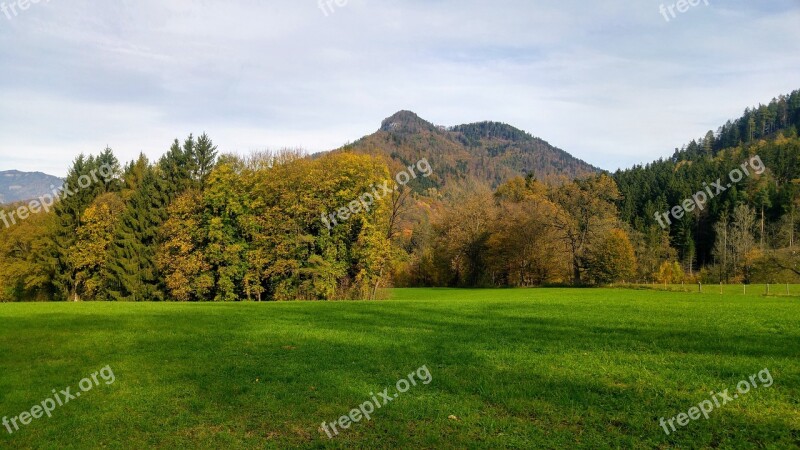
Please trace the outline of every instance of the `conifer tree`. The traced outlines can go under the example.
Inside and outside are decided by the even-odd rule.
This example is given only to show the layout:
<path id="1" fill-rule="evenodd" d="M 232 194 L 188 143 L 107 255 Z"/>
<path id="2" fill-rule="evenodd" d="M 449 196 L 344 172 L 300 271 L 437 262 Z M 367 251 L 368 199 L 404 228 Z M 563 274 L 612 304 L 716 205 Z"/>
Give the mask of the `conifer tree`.
<path id="1" fill-rule="evenodd" d="M 197 140 L 194 146 L 194 178 L 201 190 L 205 188 L 206 181 L 214 166 L 217 155 L 217 148 L 204 132 Z"/>
<path id="2" fill-rule="evenodd" d="M 155 260 L 158 228 L 166 217 L 167 198 L 164 194 L 155 168 L 151 166 L 143 154 L 137 161 L 128 166 L 125 175 L 127 200 L 125 209 L 121 215 L 107 267 L 111 298 L 120 301 L 156 301 L 164 299 L 162 281 L 159 276 Z"/>

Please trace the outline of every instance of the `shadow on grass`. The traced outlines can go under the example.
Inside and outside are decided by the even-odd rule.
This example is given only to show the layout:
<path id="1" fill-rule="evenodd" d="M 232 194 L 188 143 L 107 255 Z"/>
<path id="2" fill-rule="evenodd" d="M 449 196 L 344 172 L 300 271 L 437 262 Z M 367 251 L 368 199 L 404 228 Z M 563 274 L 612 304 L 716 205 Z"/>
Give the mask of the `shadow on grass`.
<path id="1" fill-rule="evenodd" d="M 321 446 L 430 446 L 430 441 L 465 447 L 479 442 L 487 446 L 516 446 L 535 441 L 547 446 L 654 447 L 664 445 L 708 447 L 772 443 L 797 444 L 797 423 L 778 417 L 764 418 L 734 406 L 720 411 L 711 422 L 696 423 L 667 438 L 658 426 L 658 417 L 682 412 L 701 401 L 690 386 L 667 397 L 653 395 L 668 388 L 636 385 L 637 370 L 657 371 L 691 353 L 710 367 L 717 357 L 769 359 L 796 372 L 799 341 L 796 335 L 758 334 L 744 327 L 720 332 L 698 330 L 686 325 L 613 326 L 597 316 L 536 317 L 527 309 L 498 310 L 475 305 L 472 310 L 363 303 L 256 305 L 144 308 L 135 314 L 42 314 L 29 318 L 16 318 L 2 333 L 4 339 L 17 337 L 20 347 L 1 356 L 3 371 L 16 369 L 18 362 L 36 357 L 43 362 L 23 372 L 34 378 L 16 387 L 26 393 L 42 392 L 41 382 L 75 383 L 98 365 L 112 364 L 119 380 L 119 391 L 107 394 L 124 407 L 110 407 L 108 419 L 94 425 L 100 434 L 113 431 L 115 422 L 127 421 L 125 432 L 134 441 L 161 446 L 202 444 Z M 316 430 L 322 421 L 333 421 L 422 365 L 428 365 L 434 380 L 429 386 L 418 386 L 374 417 L 331 442 Z M 603 355 L 614 352 L 659 357 L 632 368 L 602 365 Z M 75 422 L 54 420 L 43 437 L 59 443 L 72 433 Z M 583 374 L 560 367 L 559 359 L 583 353 L 590 355 Z M 22 410 L 38 399 L 14 396 L 11 411 Z M 782 387 L 797 395 L 797 384 Z M 696 374 L 698 367 L 686 367 L 686 374 Z M 410 435 L 407 427 L 415 423 L 420 426 Z M 623 378 L 608 373 L 629 370 Z M 5 381 L 0 390 L 16 388 Z M 34 377 L 50 365 L 46 376 Z"/>

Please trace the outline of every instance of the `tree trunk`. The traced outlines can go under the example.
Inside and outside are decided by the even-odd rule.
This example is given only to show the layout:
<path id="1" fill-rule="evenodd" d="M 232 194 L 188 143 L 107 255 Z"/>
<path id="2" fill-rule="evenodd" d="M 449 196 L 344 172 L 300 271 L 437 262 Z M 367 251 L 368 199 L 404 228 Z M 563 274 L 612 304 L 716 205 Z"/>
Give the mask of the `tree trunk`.
<path id="1" fill-rule="evenodd" d="M 372 295 L 370 300 L 375 300 L 376 298 L 377 292 L 382 276 L 383 272 L 383 268 L 381 268 L 380 272 L 373 289 Z"/>
<path id="2" fill-rule="evenodd" d="M 577 258 L 573 258 L 573 283 L 578 287 L 581 283 L 580 265 Z"/>

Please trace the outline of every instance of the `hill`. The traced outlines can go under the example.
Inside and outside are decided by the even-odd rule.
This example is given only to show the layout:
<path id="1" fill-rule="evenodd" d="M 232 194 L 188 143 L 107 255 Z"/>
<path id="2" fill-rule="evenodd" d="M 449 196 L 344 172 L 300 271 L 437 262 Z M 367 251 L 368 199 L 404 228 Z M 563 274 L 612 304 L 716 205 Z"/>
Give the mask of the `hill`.
<path id="1" fill-rule="evenodd" d="M 51 192 L 56 188 L 61 186 L 64 181 L 59 178 L 39 172 L 23 172 L 14 170 L 0 172 L 0 204 L 6 204 L 35 198 L 47 193 Z"/>
<path id="2" fill-rule="evenodd" d="M 436 175 L 425 181 L 428 185 L 422 187 L 439 187 L 451 180 L 472 177 L 487 181 L 494 187 L 516 176 L 531 174 L 540 179 L 559 177 L 574 179 L 600 172 L 600 170 L 539 138 L 504 123 L 484 122 L 454 126 L 449 128 L 434 125 L 410 111 L 400 111 L 383 121 L 378 131 L 338 150 L 386 156 L 399 165 L 407 166 L 423 158 L 428 159 Z"/>

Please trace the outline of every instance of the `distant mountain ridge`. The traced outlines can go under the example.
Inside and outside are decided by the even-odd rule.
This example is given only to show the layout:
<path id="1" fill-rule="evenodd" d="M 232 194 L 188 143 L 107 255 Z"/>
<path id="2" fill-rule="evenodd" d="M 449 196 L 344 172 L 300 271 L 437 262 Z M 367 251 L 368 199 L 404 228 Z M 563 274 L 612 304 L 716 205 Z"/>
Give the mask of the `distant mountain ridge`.
<path id="1" fill-rule="evenodd" d="M 400 111 L 383 121 L 379 130 L 335 151 L 349 151 L 387 157 L 405 166 L 424 158 L 429 160 L 437 177 L 426 181 L 429 187 L 439 187 L 451 180 L 471 177 L 488 181 L 493 187 L 514 177 L 531 174 L 540 179 L 563 177 L 570 179 L 585 177 L 602 171 L 541 139 L 507 124 L 496 122 L 482 122 L 449 127 L 437 126 L 421 118 L 411 111 Z"/>
<path id="2" fill-rule="evenodd" d="M 15 170 L 9 170 L 7 171 L 0 171 L 0 204 L 8 204 L 26 200 L 34 199 L 47 193 L 51 193 L 56 188 L 62 186 L 63 180 L 57 177 L 38 172 L 23 172 Z"/>

